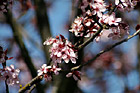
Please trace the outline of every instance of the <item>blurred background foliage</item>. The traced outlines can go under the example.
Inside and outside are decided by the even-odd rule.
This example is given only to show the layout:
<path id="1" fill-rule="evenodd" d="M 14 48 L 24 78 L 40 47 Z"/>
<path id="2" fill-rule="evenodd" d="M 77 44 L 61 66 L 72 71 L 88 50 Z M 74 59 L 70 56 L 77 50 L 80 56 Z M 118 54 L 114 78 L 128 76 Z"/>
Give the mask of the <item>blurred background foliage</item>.
<path id="1" fill-rule="evenodd" d="M 37 75 L 37 69 L 39 69 L 41 65 L 45 63 L 49 64 L 49 47 L 43 46 L 43 42 L 50 37 L 54 37 L 60 34 L 64 35 L 67 39 L 68 37 L 71 42 L 75 42 L 79 39 L 75 37 L 74 38 L 73 34 L 68 31 L 75 17 L 81 14 L 79 7 L 82 0 L 14 0 L 12 6 L 11 10 L 4 14 L 0 12 L 0 45 L 5 49 L 9 48 L 8 55 L 14 57 L 14 59 L 7 61 L 7 65 L 13 64 L 21 70 L 20 75 L 20 84 L 24 85 Z M 34 93 L 94 93 L 140 93 L 140 38 L 136 37 L 127 42 L 102 55 L 95 61 L 81 69 L 82 73 L 82 81 L 74 81 L 73 78 L 65 78 L 66 73 L 60 75 L 55 77 L 52 82 L 48 82 L 42 81 L 33 92 Z M 95 40 L 79 52 L 79 58 L 76 65 L 86 62 L 94 57 L 98 53 L 102 50 L 116 42 L 118 40 L 113 40 L 106 37 L 102 37 L 100 42 L 96 43 Z M 134 33 L 136 24 L 140 23 L 140 4 L 137 5 L 134 11 L 128 12 L 121 12 L 117 11 L 117 16 L 122 17 L 124 22 L 127 22 L 130 26 L 130 34 Z M 10 86 L 10 93 L 17 93 L 19 86 Z M 5 86 L 3 81 L 0 81 L 0 93 L 5 93 Z M 108 3 L 114 3 L 113 0 L 104 0 Z M 68 68 L 72 66 L 72 64 L 68 64 L 70 65 Z M 67 64 L 62 64 L 65 66 Z"/>

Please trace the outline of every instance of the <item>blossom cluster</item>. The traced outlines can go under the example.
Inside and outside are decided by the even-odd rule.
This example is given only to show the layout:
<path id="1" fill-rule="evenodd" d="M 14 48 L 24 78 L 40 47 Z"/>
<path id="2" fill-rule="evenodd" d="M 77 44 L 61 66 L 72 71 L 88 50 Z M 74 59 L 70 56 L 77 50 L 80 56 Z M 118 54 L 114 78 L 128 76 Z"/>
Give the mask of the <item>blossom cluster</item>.
<path id="1" fill-rule="evenodd" d="M 71 59 L 71 62 L 75 64 L 76 62 L 76 60 L 77 56 L 75 52 L 77 50 L 75 50 L 73 45 L 66 39 L 65 40 L 64 36 L 60 35 L 61 39 L 60 39 L 58 35 L 56 38 L 51 38 L 47 39 L 44 43 L 44 45 L 52 45 L 52 46 L 49 51 L 51 52 L 50 57 L 55 64 L 60 63 L 61 63 L 63 59 L 65 63 L 68 63 Z"/>
<path id="2" fill-rule="evenodd" d="M 5 80 L 6 80 L 7 84 L 9 85 L 18 84 L 19 82 L 18 76 L 20 71 L 19 69 L 15 69 L 14 66 L 15 65 L 11 65 L 8 67 L 7 65 L 6 68 L 0 69 L 0 79 Z"/>
<path id="3" fill-rule="evenodd" d="M 112 4 L 108 5 L 103 1 L 105 0 L 82 0 L 81 9 L 83 14 L 82 16 L 78 16 L 74 21 L 71 26 L 70 32 L 75 33 L 73 34 L 77 37 L 90 37 L 94 35 L 101 27 L 101 25 L 103 26 L 103 30 L 95 37 L 95 40 L 98 42 L 101 37 L 102 37 L 103 33 L 108 33 L 108 37 L 114 39 L 119 39 L 123 37 L 124 35 L 128 35 L 129 33 L 129 26 L 125 23 L 123 22 L 121 18 L 117 18 L 115 12 L 116 11 L 112 11 Z M 53 66 L 54 67 L 57 67 L 63 60 L 65 63 L 69 63 L 69 61 L 70 61 L 75 64 L 76 62 L 77 56 L 75 52 L 76 52 L 76 50 L 72 44 L 66 39 L 65 40 L 64 36 L 60 35 L 60 37 L 58 36 L 55 38 L 51 38 L 47 39 L 44 43 L 44 45 L 52 45 L 50 48 L 49 53 L 50 51 L 50 57 L 54 63 L 54 65 L 52 66 L 46 66 L 46 64 L 45 63 L 39 71 L 38 69 L 38 75 L 42 75 L 48 80 L 50 80 L 52 77 L 52 73 L 56 73 L 52 71 Z M 136 4 L 139 0 L 115 0 L 115 6 L 114 10 L 116 9 L 123 10 L 127 10 L 129 11 L 133 9 Z M 69 73 L 65 76 L 67 77 L 74 76 L 72 77 L 76 80 L 80 80 L 81 78 L 81 72 L 77 71 L 73 71 Z M 56 72 L 60 71 L 60 68 L 57 69 Z"/>
<path id="4" fill-rule="evenodd" d="M 58 67 L 54 65 L 50 66 L 48 66 L 45 64 L 41 65 L 43 66 L 38 70 L 38 76 L 39 76 L 43 75 L 46 81 L 48 81 L 52 80 L 52 76 L 53 74 L 58 75 L 59 73 L 60 70 L 61 72 L 61 68 L 58 68 Z"/>
<path id="5" fill-rule="evenodd" d="M 11 8 L 11 7 L 13 0 L 0 0 L 0 12 L 7 12 L 7 10 Z"/>
<path id="6" fill-rule="evenodd" d="M 1 69 L 0 67 L 0 79 L 5 80 L 8 85 L 18 84 L 19 82 L 18 76 L 20 71 L 19 69 L 15 69 L 14 66 L 15 65 L 6 66 L 6 60 L 9 60 L 13 58 L 13 57 L 8 58 L 7 55 L 7 50 L 3 51 L 3 49 L 0 45 L 0 63 L 2 64 L 3 68 Z"/>
<path id="7" fill-rule="evenodd" d="M 46 80 L 47 81 L 48 81 L 52 80 L 52 76 L 53 74 L 58 75 L 60 70 L 62 69 L 60 68 L 58 68 L 60 63 L 62 63 L 63 60 L 65 63 L 69 63 L 69 61 L 70 61 L 75 64 L 76 64 L 77 55 L 76 52 L 77 51 L 72 44 L 72 43 L 67 40 L 64 36 L 60 35 L 61 36 L 56 36 L 56 38 L 51 38 L 47 39 L 44 43 L 44 45 L 53 45 L 50 48 L 50 57 L 52 60 L 53 64 L 52 66 L 48 66 L 45 64 L 44 63 L 40 69 L 39 71 L 38 69 L 38 76 L 43 75 Z M 76 76 L 74 72 L 72 72 L 76 79 L 77 75 L 76 73 Z M 70 76 L 69 74 L 68 76 Z"/>
<path id="8" fill-rule="evenodd" d="M 101 32 L 98 36 L 97 35 L 95 39 L 97 42 L 101 38 L 102 34 L 106 32 L 107 29 L 108 31 L 108 37 L 114 39 L 119 39 L 123 37 L 124 35 L 128 35 L 129 33 L 129 26 L 125 23 L 123 22 L 121 18 L 116 18 L 115 16 L 115 12 L 111 12 L 111 15 L 110 12 L 112 5 L 108 6 L 106 4 L 104 1 L 105 0 L 93 0 L 95 1 L 89 0 L 83 0 L 81 7 L 83 14 L 83 16 L 77 17 L 74 21 L 72 25 L 70 30 L 68 30 L 76 35 L 74 36 L 81 37 L 90 37 L 95 34 L 94 33 L 98 31 L 100 27 L 97 23 L 98 21 L 98 23 L 106 26 Z M 132 7 L 137 4 L 133 4 L 139 1 L 137 0 L 115 0 L 116 8 L 120 9 L 120 6 L 120 5 L 125 4 L 126 7 L 121 7 L 125 9 L 128 8 Z"/>
<path id="9" fill-rule="evenodd" d="M 130 11 L 134 9 L 134 5 L 135 6 L 138 4 L 136 3 L 140 1 L 140 0 L 115 0 L 115 5 L 117 5 L 117 7 L 120 11 L 124 11 L 125 10 Z"/>

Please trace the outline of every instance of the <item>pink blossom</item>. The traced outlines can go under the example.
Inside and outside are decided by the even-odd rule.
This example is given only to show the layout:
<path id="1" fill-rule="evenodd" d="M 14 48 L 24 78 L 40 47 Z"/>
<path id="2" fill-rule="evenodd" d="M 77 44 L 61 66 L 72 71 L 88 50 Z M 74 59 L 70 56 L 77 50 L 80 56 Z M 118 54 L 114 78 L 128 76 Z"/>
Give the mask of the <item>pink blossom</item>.
<path id="1" fill-rule="evenodd" d="M 68 77 L 74 76 L 72 77 L 76 80 L 81 80 L 81 72 L 79 71 L 73 71 L 69 73 L 65 76 Z"/>
<path id="2" fill-rule="evenodd" d="M 50 56 L 52 59 L 52 60 L 55 64 L 63 62 L 62 61 L 63 59 L 65 63 L 68 63 L 71 59 L 71 62 L 75 64 L 76 62 L 77 54 L 76 56 L 75 50 L 72 44 L 66 39 L 61 35 L 60 34 L 61 39 L 57 38 L 58 39 L 52 38 L 51 37 L 48 41 L 47 39 L 44 44 L 47 44 L 45 45 L 49 44 L 53 45 L 52 46 L 49 51 L 50 51 Z M 52 42 L 53 41 L 53 43 L 49 43 Z"/>
<path id="3" fill-rule="evenodd" d="M 51 81 L 52 80 L 52 76 L 49 74 L 44 74 L 44 77 L 46 81 Z"/>
<path id="4" fill-rule="evenodd" d="M 55 75 L 58 75 L 59 73 L 60 70 L 61 72 L 61 68 L 57 68 L 57 66 L 53 65 L 51 69 L 52 73 L 53 71 Z"/>
<path id="5" fill-rule="evenodd" d="M 45 64 L 44 63 L 38 71 L 38 76 L 42 75 L 46 73 L 47 73 L 48 69 L 52 68 L 50 67 L 52 66 L 48 66 Z"/>
<path id="6" fill-rule="evenodd" d="M 19 82 L 18 77 L 20 70 L 18 69 L 14 69 L 14 65 L 11 65 L 8 67 L 9 66 L 5 67 L 7 68 L 1 69 L 0 70 L 1 77 L 0 78 L 4 80 L 6 80 L 8 85 L 18 84 Z"/>
<path id="7" fill-rule="evenodd" d="M 83 17 L 77 17 L 74 21 L 74 22 L 71 27 L 73 29 L 68 30 L 71 32 L 75 34 L 75 36 L 82 36 L 84 34 L 80 33 L 84 30 L 84 26 L 82 25 Z"/>
<path id="8" fill-rule="evenodd" d="M 129 26 L 127 24 L 121 23 L 120 22 L 119 26 L 115 27 L 113 27 L 110 29 L 111 33 L 107 36 L 110 37 L 115 40 L 115 39 L 119 39 L 123 37 L 124 35 L 128 35 L 129 33 Z"/>
<path id="9" fill-rule="evenodd" d="M 99 22 L 102 23 L 107 24 L 111 26 L 113 25 L 117 26 L 121 21 L 121 18 L 115 18 L 115 13 L 110 14 L 112 15 L 104 14 L 99 20 Z"/>
<path id="10" fill-rule="evenodd" d="M 107 11 L 106 10 L 106 6 L 105 8 L 106 5 L 103 0 L 94 0 L 94 2 L 95 3 L 91 4 L 91 6 L 93 9 L 92 14 L 93 12 L 93 15 L 97 14 L 98 17 L 101 17 L 103 12 Z"/>
<path id="11" fill-rule="evenodd" d="M 115 0 L 115 4 L 116 4 L 118 9 L 121 11 L 128 10 L 126 11 L 131 11 L 134 7 L 134 5 L 135 7 L 138 1 L 139 3 L 140 0 Z"/>
<path id="12" fill-rule="evenodd" d="M 74 34 L 76 35 L 74 36 L 80 37 L 78 36 L 85 37 L 90 37 L 99 29 L 99 25 L 97 25 L 97 22 L 96 24 L 92 18 L 90 18 L 88 17 L 93 15 L 91 14 L 90 10 L 89 10 L 85 13 L 87 13 L 87 16 L 85 18 L 81 18 L 83 19 L 78 22 L 80 23 L 76 23 L 75 21 L 78 19 L 75 20 L 73 24 L 72 23 L 72 29 L 68 31 L 75 33 Z M 73 25 L 77 25 L 75 24 L 79 24 L 76 26 L 80 25 L 79 26 L 83 28 L 80 30 L 76 30 L 74 26 Z M 77 28 L 79 28 L 78 26 Z"/>
<path id="13" fill-rule="evenodd" d="M 60 70 L 61 72 L 61 68 L 58 68 L 58 67 L 54 65 L 50 66 L 48 66 L 45 64 L 41 65 L 43 66 L 38 70 L 38 76 L 39 76 L 43 75 L 46 81 L 50 81 L 52 78 L 52 76 L 53 74 L 58 75 L 59 73 Z"/>

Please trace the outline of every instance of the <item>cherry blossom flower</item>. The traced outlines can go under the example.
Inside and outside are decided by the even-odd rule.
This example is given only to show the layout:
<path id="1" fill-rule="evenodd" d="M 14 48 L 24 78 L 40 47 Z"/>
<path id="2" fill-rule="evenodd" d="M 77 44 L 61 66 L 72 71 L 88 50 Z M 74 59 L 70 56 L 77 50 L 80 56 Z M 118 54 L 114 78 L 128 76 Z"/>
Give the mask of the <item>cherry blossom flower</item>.
<path id="1" fill-rule="evenodd" d="M 68 77 L 74 76 L 73 77 L 77 82 L 77 80 L 81 80 L 81 72 L 79 71 L 73 71 L 69 73 L 65 76 Z"/>
<path id="2" fill-rule="evenodd" d="M 124 11 L 125 10 L 129 11 L 133 10 L 134 6 L 136 6 L 137 2 L 139 2 L 140 0 L 115 0 L 115 5 L 116 3 L 117 7 L 120 11 Z"/>
<path id="3" fill-rule="evenodd" d="M 87 15 L 84 19 L 82 16 L 82 20 L 81 18 L 80 20 L 78 16 L 78 19 L 75 19 L 73 24 L 72 25 L 72 29 L 68 30 L 71 32 L 75 34 L 75 36 L 80 37 L 90 37 L 99 29 L 99 25 L 97 25 L 97 22 L 96 24 L 92 18 L 90 18 L 92 15 L 89 9 L 86 13 Z M 82 27 L 83 28 L 79 30 L 79 29 L 76 28 L 80 28 L 78 26 Z M 80 21 L 76 21 L 79 19 Z"/>
<path id="4" fill-rule="evenodd" d="M 55 75 L 58 75 L 59 73 L 60 70 L 61 72 L 61 68 L 57 68 L 57 66 L 53 65 L 51 71 L 54 72 Z"/>
<path id="5" fill-rule="evenodd" d="M 103 12 L 107 11 L 106 10 L 106 6 L 105 8 L 106 5 L 103 0 L 94 0 L 94 3 L 90 6 L 94 9 L 93 10 L 92 12 L 94 16 L 96 13 L 98 17 L 101 17 Z"/>
<path id="6" fill-rule="evenodd" d="M 61 68 L 58 68 L 58 67 L 54 65 L 50 66 L 48 66 L 45 64 L 41 65 L 43 66 L 38 70 L 38 76 L 39 76 L 43 75 L 46 81 L 50 81 L 52 78 L 53 73 L 56 75 L 60 74 L 59 73 L 60 70 L 61 72 Z"/>
<path id="7" fill-rule="evenodd" d="M 104 14 L 99 20 L 99 22 L 105 24 L 107 24 L 111 26 L 113 25 L 116 26 L 121 22 L 121 18 L 115 18 L 115 13 L 110 14 L 112 15 Z"/>
<path id="8" fill-rule="evenodd" d="M 82 36 L 83 34 L 84 33 L 80 33 L 84 30 L 84 26 L 82 25 L 83 19 L 83 17 L 77 17 L 74 21 L 74 22 L 71 27 L 73 29 L 69 30 L 69 31 L 75 34 L 75 36 Z"/>
<path id="9" fill-rule="evenodd" d="M 128 25 L 124 23 L 120 23 L 117 27 L 113 27 L 110 29 L 111 33 L 107 36 L 110 37 L 115 40 L 115 39 L 119 39 L 123 37 L 124 35 L 128 35 L 129 33 L 129 26 Z"/>
<path id="10" fill-rule="evenodd" d="M 7 84 L 9 85 L 18 84 L 19 82 L 18 76 L 20 71 L 19 69 L 15 69 L 14 66 L 15 65 L 10 65 L 9 67 L 7 66 L 6 68 L 0 69 L 0 75 L 1 77 L 0 78 L 4 80 L 6 80 Z"/>
<path id="11" fill-rule="evenodd" d="M 50 56 L 52 59 L 52 60 L 55 64 L 63 62 L 62 61 L 63 59 L 65 63 L 68 63 L 71 59 L 71 62 L 75 64 L 76 62 L 76 60 L 77 56 L 75 52 L 77 50 L 75 50 L 73 45 L 66 39 L 61 35 L 60 34 L 61 40 L 60 40 L 58 36 L 55 40 L 55 38 L 51 38 L 47 39 L 44 43 L 44 45 L 52 45 L 52 46 L 49 51 L 51 52 L 50 55 Z"/>
<path id="12" fill-rule="evenodd" d="M 46 64 L 43 64 L 40 69 L 39 71 L 38 69 L 38 76 L 42 75 L 46 73 L 47 73 L 48 69 L 51 69 L 51 66 L 47 66 Z"/>

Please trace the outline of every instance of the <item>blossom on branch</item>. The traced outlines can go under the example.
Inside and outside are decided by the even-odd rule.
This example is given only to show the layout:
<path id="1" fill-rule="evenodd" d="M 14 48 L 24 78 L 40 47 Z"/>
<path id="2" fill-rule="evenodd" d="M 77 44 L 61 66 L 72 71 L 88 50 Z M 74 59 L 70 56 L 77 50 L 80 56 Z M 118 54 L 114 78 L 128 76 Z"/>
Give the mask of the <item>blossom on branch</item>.
<path id="1" fill-rule="evenodd" d="M 9 85 L 18 84 L 19 82 L 18 76 L 20 71 L 19 69 L 15 69 L 14 66 L 15 65 L 10 65 L 9 67 L 7 66 L 6 68 L 0 69 L 0 79 L 5 80 L 7 81 L 5 82 Z"/>
<path id="2" fill-rule="evenodd" d="M 3 49 L 0 45 L 0 63 L 5 63 L 7 59 L 8 60 L 9 60 L 13 58 L 13 57 L 8 58 L 7 55 L 8 50 L 3 51 Z"/>
<path id="3" fill-rule="evenodd" d="M 92 12 L 94 16 L 96 13 L 98 17 L 101 17 L 103 12 L 107 11 L 106 10 L 106 6 L 105 8 L 106 5 L 103 0 L 94 0 L 94 2 L 95 3 L 91 4 L 91 9 L 93 9 L 93 10 Z"/>
<path id="4" fill-rule="evenodd" d="M 115 5 L 117 5 L 117 7 L 120 11 L 124 11 L 125 10 L 130 11 L 134 9 L 134 5 L 135 6 L 138 4 L 136 3 L 140 1 L 140 0 L 115 0 Z"/>
<path id="5" fill-rule="evenodd" d="M 129 35 L 129 26 L 128 25 L 124 23 L 120 23 L 117 27 L 112 27 L 109 29 L 111 33 L 107 36 L 110 37 L 115 40 L 115 39 L 119 39 L 126 35 Z"/>
<path id="6" fill-rule="evenodd" d="M 51 38 L 47 39 L 44 43 L 44 45 L 52 45 L 52 46 L 49 51 L 50 51 L 51 55 L 50 53 L 50 57 L 55 64 L 63 62 L 62 61 L 63 59 L 65 63 L 68 63 L 71 59 L 71 62 L 75 64 L 76 62 L 76 60 L 77 56 L 75 52 L 77 50 L 75 50 L 73 45 L 70 43 L 72 42 L 70 42 L 65 38 L 63 37 L 65 36 L 60 35 L 61 39 L 60 39 L 58 35 L 56 38 Z"/>
<path id="7" fill-rule="evenodd" d="M 91 18 L 88 16 L 92 16 L 91 12 L 89 10 L 86 12 L 87 16 L 85 18 L 81 17 L 77 17 L 74 21 L 74 22 L 71 27 L 73 29 L 68 30 L 71 32 L 75 34 L 75 36 L 80 37 L 91 37 L 99 28 L 99 24 L 98 26 L 96 22 L 95 24 L 95 21 Z"/>
<path id="8" fill-rule="evenodd" d="M 113 39 L 118 39 L 122 37 L 126 34 L 127 35 L 129 34 L 128 30 L 129 26 L 127 24 L 123 23 L 122 24 L 122 19 L 120 18 L 116 18 L 115 16 L 115 12 L 111 12 L 111 14 L 109 14 L 111 7 L 110 9 L 107 9 L 107 7 L 105 3 L 104 4 L 104 0 L 94 0 L 94 2 L 92 2 L 92 0 L 88 2 L 89 1 L 83 0 L 83 2 L 86 2 L 85 8 L 84 11 L 85 9 L 85 14 L 82 15 L 84 16 L 78 17 L 76 18 L 73 23 L 70 30 L 69 31 L 73 33 L 77 37 L 92 37 L 94 34 L 95 33 L 99 30 L 100 26 L 98 25 L 100 23 L 101 24 L 107 26 L 95 37 L 95 41 L 98 42 L 102 36 L 103 33 L 105 33 L 106 29 L 110 31 L 108 37 L 111 37 Z M 106 11 L 108 10 L 108 14 Z M 124 0 L 121 1 L 124 2 Z M 97 25 L 97 20 L 98 22 L 98 23 Z M 118 3 L 117 1 L 116 3 Z"/>
<path id="9" fill-rule="evenodd" d="M 69 73 L 65 76 L 68 77 L 74 76 L 73 77 L 77 82 L 77 80 L 81 80 L 81 72 L 79 71 L 73 71 Z"/>
<path id="10" fill-rule="evenodd" d="M 46 81 L 50 81 L 52 78 L 52 76 L 53 74 L 58 75 L 59 73 L 60 70 L 61 72 L 61 68 L 58 68 L 58 67 L 54 65 L 50 66 L 48 66 L 45 64 L 41 65 L 43 66 L 38 70 L 38 76 L 39 76 L 43 75 Z"/>
<path id="11" fill-rule="evenodd" d="M 123 19 L 119 18 L 115 18 L 115 13 L 110 14 L 112 15 L 104 14 L 99 20 L 99 22 L 103 24 L 108 24 L 110 26 L 115 25 L 113 26 L 118 26 L 118 25 L 121 21 Z"/>

